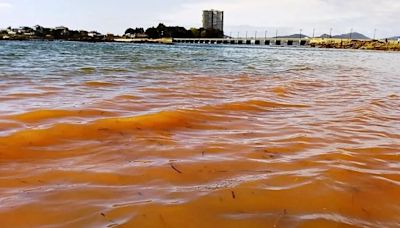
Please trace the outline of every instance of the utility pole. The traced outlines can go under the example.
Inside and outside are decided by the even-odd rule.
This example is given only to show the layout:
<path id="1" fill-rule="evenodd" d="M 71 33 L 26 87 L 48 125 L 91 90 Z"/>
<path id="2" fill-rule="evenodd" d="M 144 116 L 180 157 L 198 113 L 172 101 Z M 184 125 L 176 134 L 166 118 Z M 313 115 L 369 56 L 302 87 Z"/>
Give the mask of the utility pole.
<path id="1" fill-rule="evenodd" d="M 275 38 L 278 39 L 278 29 L 276 30 L 276 34 Z"/>
<path id="2" fill-rule="evenodd" d="M 247 41 L 248 34 L 248 31 L 246 31 L 246 37 L 245 37 Z"/>
<path id="3" fill-rule="evenodd" d="M 352 40 L 353 27 L 352 29 L 351 27 L 349 38 L 350 36 L 350 40 Z"/>
<path id="4" fill-rule="evenodd" d="M 313 28 L 313 38 L 315 38 L 315 28 Z"/>
<path id="5" fill-rule="evenodd" d="M 239 40 L 240 36 L 240 32 L 237 33 L 237 37 Z"/>
<path id="6" fill-rule="evenodd" d="M 300 29 L 300 41 L 302 38 L 302 31 L 304 30 Z"/>
<path id="7" fill-rule="evenodd" d="M 377 29 L 375 28 L 374 30 L 374 34 L 373 39 L 376 40 L 376 35 Z"/>
<path id="8" fill-rule="evenodd" d="M 332 38 L 332 34 L 333 28 L 330 28 L 330 38 Z"/>
<path id="9" fill-rule="evenodd" d="M 268 31 L 266 29 L 265 34 L 265 41 L 267 39 L 267 35 Z"/>
<path id="10" fill-rule="evenodd" d="M 257 31 L 255 31 L 255 39 L 257 39 Z"/>

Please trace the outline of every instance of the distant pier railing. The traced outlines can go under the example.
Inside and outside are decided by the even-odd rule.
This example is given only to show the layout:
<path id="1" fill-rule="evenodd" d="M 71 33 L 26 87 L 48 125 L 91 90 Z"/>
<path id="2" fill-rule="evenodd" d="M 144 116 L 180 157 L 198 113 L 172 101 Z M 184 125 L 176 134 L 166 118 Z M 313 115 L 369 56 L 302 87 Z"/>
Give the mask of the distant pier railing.
<path id="1" fill-rule="evenodd" d="M 173 43 L 199 44 L 222 44 L 229 45 L 227 44 L 234 45 L 254 45 L 275 46 L 309 46 L 310 43 L 308 38 L 301 38 L 303 39 L 295 38 L 173 38 Z"/>

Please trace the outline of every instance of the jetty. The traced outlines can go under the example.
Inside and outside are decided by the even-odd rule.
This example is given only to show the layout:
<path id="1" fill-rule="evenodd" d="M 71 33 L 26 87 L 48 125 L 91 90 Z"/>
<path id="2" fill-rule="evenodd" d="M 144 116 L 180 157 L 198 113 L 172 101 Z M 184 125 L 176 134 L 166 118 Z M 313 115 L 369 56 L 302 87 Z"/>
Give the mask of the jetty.
<path id="1" fill-rule="evenodd" d="M 301 38 L 303 39 L 297 38 L 256 38 L 251 38 L 173 38 L 173 43 L 199 44 L 214 44 L 237 45 L 254 45 L 275 46 L 309 46 L 310 40 L 309 38 Z"/>

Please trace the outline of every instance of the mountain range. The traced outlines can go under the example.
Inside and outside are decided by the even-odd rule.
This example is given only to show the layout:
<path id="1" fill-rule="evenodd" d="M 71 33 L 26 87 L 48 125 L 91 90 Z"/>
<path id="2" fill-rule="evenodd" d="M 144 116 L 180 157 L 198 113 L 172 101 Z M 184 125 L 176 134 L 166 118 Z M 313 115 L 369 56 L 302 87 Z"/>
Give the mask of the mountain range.
<path id="1" fill-rule="evenodd" d="M 300 36 L 302 38 L 310 37 L 308 35 L 302 34 L 291 34 L 293 35 L 279 36 L 276 38 L 294 38 L 292 39 L 298 38 L 299 40 Z"/>
<path id="2" fill-rule="evenodd" d="M 311 37 L 305 34 L 291 34 L 293 35 L 279 36 L 276 38 L 298 38 L 303 37 L 301 38 Z M 351 38 L 354 39 L 370 39 L 370 38 L 360 33 L 354 32 L 352 33 L 351 34 Z M 333 34 L 332 38 L 341 39 L 349 39 L 350 37 L 350 33 L 346 33 L 348 34 L 334 35 Z M 316 38 L 330 38 L 330 35 L 328 34 L 324 34 L 322 35 Z"/>
<path id="3" fill-rule="evenodd" d="M 371 38 L 363 34 L 357 32 L 353 32 L 352 34 L 351 32 L 351 39 L 360 40 L 370 40 Z M 293 35 L 289 35 L 279 36 L 275 38 L 284 38 L 299 39 L 300 37 L 303 38 L 307 38 L 311 37 L 305 34 L 291 34 Z M 333 35 L 332 36 L 331 38 L 340 39 L 350 39 L 350 33 L 345 33 L 347 34 Z M 396 41 L 400 39 L 400 36 L 395 36 L 387 38 L 389 40 L 396 40 Z M 320 36 L 315 38 L 330 38 L 330 35 L 328 34 L 323 34 Z"/>
<path id="4" fill-rule="evenodd" d="M 351 33 L 349 33 L 338 35 L 333 35 L 332 38 L 341 39 L 349 39 L 351 36 L 351 39 L 370 39 L 370 38 L 360 33 L 354 32 L 350 34 Z M 330 38 L 330 35 L 328 34 L 324 34 L 319 37 L 321 38 Z"/>

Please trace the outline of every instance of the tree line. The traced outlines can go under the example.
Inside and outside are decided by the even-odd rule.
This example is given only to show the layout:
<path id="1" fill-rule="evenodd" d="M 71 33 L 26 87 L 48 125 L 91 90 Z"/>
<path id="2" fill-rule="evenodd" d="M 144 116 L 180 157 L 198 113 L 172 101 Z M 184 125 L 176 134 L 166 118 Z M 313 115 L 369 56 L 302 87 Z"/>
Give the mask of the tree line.
<path id="1" fill-rule="evenodd" d="M 214 29 L 194 28 L 187 30 L 186 28 L 178 26 L 167 26 L 161 23 L 156 27 L 150 27 L 145 30 L 142 28 L 129 28 L 125 31 L 125 35 L 145 34 L 149 38 L 155 39 L 160 38 L 223 38 L 224 36 L 223 31 L 218 30 Z"/>
<path id="2" fill-rule="evenodd" d="M 75 30 L 70 30 L 69 28 L 61 26 L 54 28 L 48 28 L 37 25 L 34 28 L 28 27 L 13 28 L 9 27 L 5 30 L 0 30 L 0 39 L 19 40 L 33 40 L 37 39 L 42 40 L 60 40 L 83 41 L 91 41 L 95 42 L 108 41 L 113 41 L 115 36 L 111 34 L 103 35 L 95 31 Z"/>

